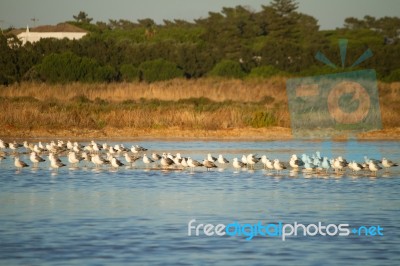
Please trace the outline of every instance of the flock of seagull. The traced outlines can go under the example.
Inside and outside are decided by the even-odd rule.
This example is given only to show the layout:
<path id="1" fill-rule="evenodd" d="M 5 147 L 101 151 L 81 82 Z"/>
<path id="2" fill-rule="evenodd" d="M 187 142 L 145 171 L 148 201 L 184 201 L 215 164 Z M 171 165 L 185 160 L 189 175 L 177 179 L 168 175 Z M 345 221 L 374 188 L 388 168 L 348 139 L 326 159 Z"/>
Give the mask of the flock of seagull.
<path id="1" fill-rule="evenodd" d="M 209 152 L 204 160 L 200 161 L 194 159 L 190 157 L 183 157 L 179 152 L 175 155 L 165 152 L 160 155 L 153 152 L 150 157 L 146 153 L 147 149 L 138 145 L 134 145 L 130 148 L 126 148 L 123 144 L 117 144 L 113 146 L 106 143 L 100 144 L 92 140 L 85 145 L 75 142 L 58 140 L 43 144 L 42 142 L 32 143 L 25 141 L 22 144 L 15 141 L 8 143 L 0 139 L 0 162 L 9 156 L 14 158 L 14 164 L 17 169 L 22 169 L 30 165 L 20 159 L 20 154 L 29 155 L 29 159 L 33 167 L 37 168 L 42 163 L 49 161 L 51 168 L 57 170 L 62 167 L 66 166 L 66 161 L 63 162 L 60 157 L 66 156 L 70 167 L 78 167 L 78 164 L 83 161 L 85 165 L 90 164 L 97 168 L 101 168 L 105 165 L 112 168 L 117 169 L 122 166 L 134 167 L 136 161 L 141 160 L 147 168 L 151 167 L 155 169 L 177 169 L 182 170 L 186 168 L 192 171 L 197 168 L 203 167 L 208 171 L 214 168 L 230 166 L 230 161 L 225 158 L 221 154 L 217 157 L 212 156 Z M 295 154 L 291 156 L 289 162 L 283 163 L 277 159 L 271 160 L 266 155 L 258 156 L 254 154 L 243 155 L 241 158 L 233 158 L 231 163 L 234 169 L 250 169 L 254 170 L 257 164 L 262 164 L 264 170 L 270 170 L 279 173 L 286 169 L 296 171 L 327 174 L 332 171 L 338 174 L 343 173 L 348 170 L 354 173 L 364 172 L 366 171 L 376 175 L 378 171 L 384 169 L 387 171 L 391 168 L 399 165 L 385 158 L 381 160 L 371 159 L 364 155 L 364 162 L 348 161 L 341 156 L 329 159 L 318 152 L 312 155 L 302 154 L 300 158 Z"/>

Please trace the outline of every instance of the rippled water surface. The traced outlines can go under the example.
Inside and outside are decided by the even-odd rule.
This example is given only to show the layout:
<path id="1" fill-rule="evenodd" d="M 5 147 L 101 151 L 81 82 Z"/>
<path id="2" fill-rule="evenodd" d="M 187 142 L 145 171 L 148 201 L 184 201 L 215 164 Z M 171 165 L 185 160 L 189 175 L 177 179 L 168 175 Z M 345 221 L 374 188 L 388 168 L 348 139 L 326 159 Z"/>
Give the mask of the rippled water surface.
<path id="1" fill-rule="evenodd" d="M 400 265 L 400 169 L 393 168 L 388 174 L 380 170 L 376 178 L 368 174 L 355 176 L 349 173 L 337 176 L 333 174 L 317 176 L 285 171 L 279 174 L 262 170 L 260 165 L 255 171 L 235 171 L 231 166 L 207 172 L 201 169 L 178 171 L 148 170 L 139 160 L 134 169 L 121 168 L 117 171 L 106 168 L 96 170 L 81 163 L 77 169 L 62 168 L 57 172 L 49 170 L 48 162 L 43 163 L 38 169 L 26 168 L 16 171 L 12 158 L 8 157 L 0 163 L 0 265 L 39 265 L 166 264 L 180 265 L 217 263 L 227 265 L 271 264 L 320 265 L 354 264 L 363 265 Z M 138 142 L 124 142 L 125 146 L 139 144 L 150 149 L 147 153 L 169 151 L 202 160 L 208 152 L 217 155 L 222 153 L 229 159 L 249 153 L 253 153 L 287 161 L 291 154 L 313 153 L 318 150 L 324 155 L 331 157 L 342 155 L 349 160 L 362 161 L 364 155 L 378 159 L 385 157 L 400 163 L 400 142 L 314 142 L 292 141 L 256 142 L 217 142 L 213 141 L 181 142 L 142 141 Z M 379 225 L 384 228 L 384 236 L 360 236 L 354 235 L 338 237 L 306 236 L 289 237 L 285 242 L 278 237 L 256 237 L 248 241 L 243 236 L 225 237 L 188 236 L 188 222 L 195 218 L 197 223 L 228 224 L 236 221 L 240 223 L 295 223 L 346 223 L 353 227 Z M 20 158 L 29 163 L 29 158 L 24 155 Z"/>

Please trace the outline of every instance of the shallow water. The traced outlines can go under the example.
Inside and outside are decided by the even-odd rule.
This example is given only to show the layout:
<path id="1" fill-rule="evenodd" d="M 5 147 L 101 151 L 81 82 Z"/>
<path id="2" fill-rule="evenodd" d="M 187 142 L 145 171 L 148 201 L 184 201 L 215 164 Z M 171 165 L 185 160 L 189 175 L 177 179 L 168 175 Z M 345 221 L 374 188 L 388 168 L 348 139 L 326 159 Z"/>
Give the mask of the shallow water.
<path id="1" fill-rule="evenodd" d="M 234 171 L 231 166 L 224 169 L 214 169 L 210 173 L 200 169 L 193 171 L 168 171 L 148 170 L 139 160 L 134 169 L 111 170 L 106 168 L 96 170 L 81 163 L 77 169 L 62 168 L 57 172 L 49 170 L 47 161 L 37 169 L 27 168 L 17 172 L 10 157 L 0 163 L 0 265 L 28 265 L 163 264 L 183 265 L 212 263 L 236 265 L 263 264 L 329 265 L 346 264 L 373 265 L 400 265 L 400 167 L 391 169 L 390 174 L 380 171 L 376 177 L 369 174 L 355 176 L 348 173 L 338 176 L 333 174 L 318 176 L 286 171 L 280 174 L 259 169 L 252 171 Z M 168 151 L 201 160 L 209 152 L 215 156 L 222 152 L 229 159 L 251 153 L 287 161 L 291 154 L 313 153 L 318 150 L 328 157 L 342 155 L 348 160 L 362 161 L 364 155 L 378 159 L 385 157 L 400 163 L 400 142 L 325 142 L 283 141 L 261 142 L 219 142 L 213 141 L 181 142 L 143 141 L 124 143 L 127 148 L 136 143 L 157 152 Z M 352 227 L 380 225 L 383 229 L 383 236 L 356 235 L 327 237 L 319 236 L 289 236 L 284 242 L 280 237 L 258 236 L 246 241 L 245 236 L 188 236 L 188 222 L 196 218 L 196 223 L 229 224 L 236 221 L 240 223 L 300 223 L 348 224 Z M 21 156 L 24 161 L 29 162 L 28 158 Z"/>

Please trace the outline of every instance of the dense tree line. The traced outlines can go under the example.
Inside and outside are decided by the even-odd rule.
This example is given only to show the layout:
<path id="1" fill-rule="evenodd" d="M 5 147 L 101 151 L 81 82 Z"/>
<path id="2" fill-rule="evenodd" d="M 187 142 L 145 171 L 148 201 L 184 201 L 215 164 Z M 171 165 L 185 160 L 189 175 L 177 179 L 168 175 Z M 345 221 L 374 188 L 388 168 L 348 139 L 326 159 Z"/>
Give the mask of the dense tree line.
<path id="1" fill-rule="evenodd" d="M 375 55 L 359 67 L 376 69 L 381 80 L 391 81 L 400 80 L 400 19 L 396 17 L 388 17 L 377 19 L 366 15 L 364 19 L 348 18 L 344 21 L 344 26 L 335 30 L 321 31 L 315 18 L 297 11 L 297 3 L 292 0 L 274 0 L 270 5 L 261 7 L 260 11 L 256 12 L 242 6 L 231 8 L 223 8 L 221 12 L 210 12 L 208 17 L 189 22 L 181 20 L 165 21 L 160 26 L 151 19 L 142 19 L 135 22 L 124 20 L 92 23 L 92 19 L 84 12 L 79 12 L 70 23 L 86 30 L 90 33 L 80 40 L 70 40 L 44 39 L 35 43 L 22 46 L 20 41 L 6 31 L 0 37 L 0 85 L 27 80 L 35 80 L 47 82 L 98 82 L 141 81 L 151 82 L 179 77 L 194 78 L 209 76 L 218 76 L 238 78 L 251 77 L 269 77 L 275 75 L 290 75 L 295 76 L 312 75 L 343 71 L 343 69 L 331 69 L 314 60 L 316 52 L 321 51 L 332 61 L 340 66 L 338 39 L 345 38 L 349 40 L 346 65 L 349 66 L 369 47 Z"/>

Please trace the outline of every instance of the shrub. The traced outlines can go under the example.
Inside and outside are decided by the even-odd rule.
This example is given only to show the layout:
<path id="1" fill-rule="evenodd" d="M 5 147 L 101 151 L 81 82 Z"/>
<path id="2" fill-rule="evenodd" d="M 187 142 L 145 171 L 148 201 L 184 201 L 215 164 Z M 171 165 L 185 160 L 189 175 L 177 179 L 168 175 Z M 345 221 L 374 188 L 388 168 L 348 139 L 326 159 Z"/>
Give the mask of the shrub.
<path id="1" fill-rule="evenodd" d="M 70 52 L 66 52 L 61 54 L 53 54 L 55 53 L 49 55 L 44 58 L 40 68 L 40 74 L 42 78 L 46 81 L 52 82 L 54 83 L 58 82 L 65 83 L 79 80 L 79 69 L 81 58 L 78 56 Z"/>
<path id="2" fill-rule="evenodd" d="M 269 112 L 261 111 L 257 111 L 252 113 L 251 117 L 247 120 L 247 124 L 250 126 L 255 128 L 268 127 L 276 124 L 276 120 L 273 114 Z"/>
<path id="3" fill-rule="evenodd" d="M 249 77 L 255 78 L 259 77 L 260 78 L 268 78 L 276 75 L 280 73 L 279 69 L 275 68 L 276 67 L 268 65 L 264 66 L 256 67 L 252 69 L 249 75 Z"/>
<path id="4" fill-rule="evenodd" d="M 97 68 L 96 73 L 96 80 L 99 81 L 111 82 L 116 80 L 118 75 L 117 71 L 111 66 L 109 65 L 105 65 L 107 66 L 101 66 Z"/>
<path id="5" fill-rule="evenodd" d="M 246 75 L 242 68 L 239 62 L 238 62 L 231 60 L 222 60 L 222 61 L 215 65 L 213 69 L 209 72 L 211 76 L 216 76 L 232 78 L 242 78 Z"/>
<path id="6" fill-rule="evenodd" d="M 131 82 L 139 79 L 139 69 L 136 67 L 130 64 L 123 64 L 125 65 L 121 65 L 120 70 L 121 77 L 123 81 L 127 82 Z"/>
<path id="7" fill-rule="evenodd" d="M 158 60 L 147 61 L 140 64 L 139 68 L 141 80 L 147 81 L 148 82 L 152 82 L 166 80 L 175 78 L 179 77 L 183 77 L 183 71 L 179 69 L 175 63 L 167 61 L 163 59 L 156 59 Z"/>
<path id="8" fill-rule="evenodd" d="M 393 70 L 388 77 L 386 77 L 385 81 L 390 82 L 396 82 L 400 81 L 400 69 L 395 69 L 397 70 Z"/>

